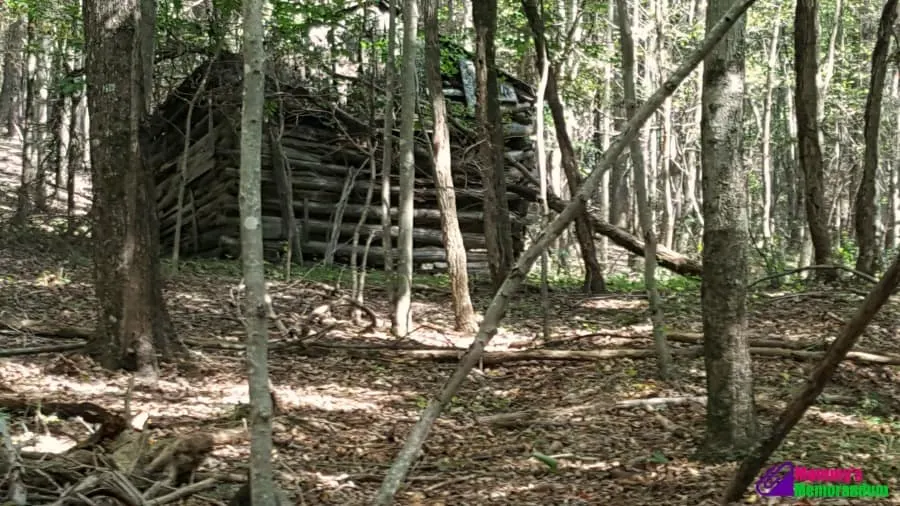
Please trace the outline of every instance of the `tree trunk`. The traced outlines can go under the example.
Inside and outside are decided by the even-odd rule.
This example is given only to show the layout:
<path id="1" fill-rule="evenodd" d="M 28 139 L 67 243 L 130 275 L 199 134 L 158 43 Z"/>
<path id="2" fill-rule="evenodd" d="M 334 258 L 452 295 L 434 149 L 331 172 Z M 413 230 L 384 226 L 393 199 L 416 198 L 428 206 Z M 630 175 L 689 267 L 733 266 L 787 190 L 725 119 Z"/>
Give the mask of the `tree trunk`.
<path id="1" fill-rule="evenodd" d="M 700 453 L 705 459 L 717 460 L 748 451 L 755 442 L 758 430 L 754 403 L 751 361 L 745 327 L 748 227 L 747 171 L 742 158 L 744 81 L 744 34 L 745 20 L 741 18 L 705 61 L 703 76 L 701 139 L 701 157 L 704 228 L 702 259 L 704 271 L 701 288 L 704 340 L 704 353 L 708 392 L 706 434 Z M 728 8 L 729 0 L 710 0 L 707 7 L 706 21 L 707 32 Z"/>
<path id="2" fill-rule="evenodd" d="M 582 182 L 578 168 L 578 163 L 573 146 L 568 134 L 564 108 L 559 93 L 555 68 L 553 64 L 549 62 L 546 91 L 545 95 L 553 116 L 557 140 L 560 150 L 563 168 L 565 172 L 570 191 L 574 195 Z M 576 233 L 585 267 L 585 280 L 582 289 L 587 293 L 600 293 L 606 291 L 603 275 L 603 270 L 597 259 L 597 253 L 587 214 L 576 219 Z M 539 11 L 537 0 L 523 0 L 522 5 L 530 23 L 536 47 L 538 68 L 543 68 L 544 60 L 549 58 L 546 48 L 543 20 Z"/>
<path id="3" fill-rule="evenodd" d="M 155 184 L 141 154 L 139 123 L 146 111 L 146 77 L 151 70 L 152 54 L 145 56 L 143 31 L 153 24 L 137 0 L 93 0 L 85 2 L 84 17 L 87 51 L 86 71 L 90 120 L 92 180 L 94 195 L 92 211 L 96 294 L 100 308 L 97 334 L 90 347 L 106 367 L 133 370 L 151 379 L 156 377 L 157 353 L 168 356 L 171 327 L 162 299 L 158 270 L 159 265 L 155 214 L 145 212 L 155 201 Z M 138 27 L 137 19 L 146 20 Z"/>
<path id="4" fill-rule="evenodd" d="M 272 446 L 272 405 L 269 387 L 268 369 L 267 320 L 268 310 L 264 271 L 261 211 L 261 158 L 265 80 L 264 70 L 265 56 L 263 44 L 263 0 L 245 0 L 243 7 L 243 54 L 244 58 L 243 95 L 241 122 L 240 210 L 241 224 L 241 256 L 246 287 L 245 324 L 247 335 L 246 352 L 251 410 L 250 425 L 251 444 L 250 469 L 250 491 L 253 504 L 269 505 L 276 504 L 271 458 Z"/>
<path id="5" fill-rule="evenodd" d="M 647 186 L 647 179 L 641 147 L 641 136 L 639 131 L 630 145 L 630 151 L 634 173 L 637 202 L 639 209 L 638 213 L 645 243 L 644 266 L 644 278 L 649 301 L 649 309 L 652 322 L 653 334 L 657 355 L 659 375 L 662 380 L 671 380 L 673 364 L 671 352 L 666 341 L 661 303 L 656 284 L 656 239 L 651 201 Z M 629 117 L 633 117 L 637 110 L 635 87 L 635 60 L 634 47 L 626 0 L 617 0 L 616 4 L 622 52 L 623 85 L 626 111 Z"/>
<path id="6" fill-rule="evenodd" d="M 855 229 L 859 251 L 855 270 L 874 275 L 878 253 L 876 246 L 876 183 L 879 158 L 879 135 L 883 94 L 888 64 L 888 55 L 894 23 L 897 17 L 898 0 L 887 0 L 883 8 L 876 41 L 872 56 L 872 68 L 864 118 L 865 151 L 862 177 L 855 200 Z"/>
<path id="7" fill-rule="evenodd" d="M 772 128 L 773 102 L 775 83 L 775 75 L 777 68 L 779 54 L 778 50 L 780 38 L 781 18 L 773 21 L 773 30 L 768 53 L 768 68 L 766 72 L 765 97 L 763 107 L 762 130 L 762 160 L 761 167 L 763 188 L 762 203 L 762 231 L 765 247 L 770 248 L 773 235 L 772 218 L 773 200 Z"/>
<path id="8" fill-rule="evenodd" d="M 398 240 L 398 261 L 396 307 L 393 330 L 395 336 L 404 338 L 411 330 L 412 321 L 411 308 L 411 291 L 413 271 L 413 240 L 414 188 L 415 167 L 414 160 L 414 140 L 415 112 L 417 101 L 416 64 L 416 52 L 418 7 L 416 0 L 406 0 L 403 11 L 402 84 L 400 133 L 400 182 L 398 220 L 399 233 Z"/>
<path id="9" fill-rule="evenodd" d="M 19 16 L 7 28 L 5 50 L 3 56 L 3 74 L 2 87 L 0 87 L 0 122 L 7 127 L 7 137 L 12 137 L 20 133 L 22 116 L 21 106 L 22 102 L 22 93 L 21 86 L 24 73 L 25 59 L 26 23 L 24 16 Z"/>
<path id="10" fill-rule="evenodd" d="M 476 115 L 482 142 L 479 149 L 479 157 L 485 194 L 485 231 L 492 282 L 495 289 L 503 282 L 513 263 L 513 250 L 504 175 L 504 142 L 499 101 L 494 39 L 497 25 L 497 0 L 477 0 L 472 6 L 476 48 L 475 62 L 476 86 Z"/>
<path id="11" fill-rule="evenodd" d="M 804 192 L 806 216 L 814 251 L 814 260 L 817 265 L 832 264 L 832 247 L 827 224 L 827 213 L 824 194 L 824 168 L 821 150 L 817 115 L 819 98 L 817 82 L 818 69 L 817 22 L 818 0 L 798 0 L 796 6 L 794 38 L 796 83 L 795 101 L 799 160 L 804 176 Z M 837 278 L 834 270 L 823 269 L 816 272 L 822 281 L 830 281 Z"/>
<path id="12" fill-rule="evenodd" d="M 450 137 L 447 119 L 447 111 L 443 92 L 438 24 L 438 8 L 439 0 L 424 0 L 423 13 L 426 36 L 426 67 L 429 93 L 433 107 L 433 147 L 434 173 L 438 204 L 441 211 L 441 231 L 447 258 L 447 267 L 450 281 L 456 329 L 468 333 L 477 330 L 474 311 L 469 292 L 466 252 L 457 217 L 456 201 L 451 166 Z"/>
<path id="13" fill-rule="evenodd" d="M 392 305 L 396 302 L 396 280 L 393 275 L 394 268 L 390 213 L 391 205 L 391 169 L 394 158 L 394 112 L 395 98 L 394 94 L 395 82 L 396 22 L 397 2 L 390 2 L 388 34 L 387 57 L 385 68 L 385 88 L 384 127 L 383 134 L 384 140 L 381 173 L 382 188 L 381 197 L 381 204 L 382 244 L 385 252 L 384 259 L 384 270 L 387 278 L 388 296 L 389 300 Z"/>

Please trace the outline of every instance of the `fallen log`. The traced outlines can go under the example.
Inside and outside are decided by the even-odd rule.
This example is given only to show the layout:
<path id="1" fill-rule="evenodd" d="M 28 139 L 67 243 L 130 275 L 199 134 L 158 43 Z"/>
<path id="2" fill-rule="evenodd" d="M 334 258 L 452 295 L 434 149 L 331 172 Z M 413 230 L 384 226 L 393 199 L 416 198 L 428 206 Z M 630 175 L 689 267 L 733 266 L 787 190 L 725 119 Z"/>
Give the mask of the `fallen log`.
<path id="1" fill-rule="evenodd" d="M 529 349 L 542 349 L 551 348 L 577 341 L 599 337 L 627 339 L 652 339 L 650 335 L 642 333 L 635 333 L 615 331 L 600 331 L 586 334 L 572 336 L 545 342 L 536 347 Z M 759 339 L 751 338 L 750 347 L 769 348 L 779 348 L 795 350 L 810 350 L 827 348 L 827 344 L 823 342 L 816 343 L 780 340 L 776 339 Z M 670 341 L 692 344 L 703 344 L 703 334 L 691 332 L 667 332 L 666 338 Z"/>
<path id="2" fill-rule="evenodd" d="M 483 356 L 483 365 L 499 365 L 527 361 L 593 361 L 618 358 L 655 358 L 655 350 L 651 348 L 641 349 L 620 348 L 599 350 L 546 350 L 500 351 L 485 352 Z M 380 350 L 370 348 L 360 349 L 344 347 L 339 349 L 356 358 L 368 358 L 404 360 L 429 360 L 437 362 L 457 362 L 467 350 L 463 349 Z M 751 355 L 781 357 L 804 361 L 818 359 L 823 356 L 824 352 L 783 349 L 785 348 L 750 348 Z M 849 352 L 845 360 L 857 363 L 865 363 L 887 365 L 900 365 L 900 357 L 891 355 L 881 355 L 863 352 Z M 702 346 L 673 349 L 672 354 L 691 358 L 702 356 L 703 352 Z M 329 350 L 328 346 L 316 344 L 311 346 L 319 353 L 323 350 Z"/>
<path id="3" fill-rule="evenodd" d="M 644 256 L 644 244 L 643 240 L 616 226 L 609 223 L 594 210 L 590 210 L 588 214 L 590 224 L 594 232 L 608 238 L 631 253 L 640 256 Z M 659 265 L 671 271 L 684 276 L 702 277 L 702 267 L 700 263 L 659 244 L 657 248 L 657 258 Z M 507 187 L 511 191 L 523 196 L 527 200 L 535 201 L 538 197 L 537 191 L 529 187 L 518 185 L 512 185 Z M 549 207 L 560 214 L 570 202 L 551 194 L 547 196 Z"/>

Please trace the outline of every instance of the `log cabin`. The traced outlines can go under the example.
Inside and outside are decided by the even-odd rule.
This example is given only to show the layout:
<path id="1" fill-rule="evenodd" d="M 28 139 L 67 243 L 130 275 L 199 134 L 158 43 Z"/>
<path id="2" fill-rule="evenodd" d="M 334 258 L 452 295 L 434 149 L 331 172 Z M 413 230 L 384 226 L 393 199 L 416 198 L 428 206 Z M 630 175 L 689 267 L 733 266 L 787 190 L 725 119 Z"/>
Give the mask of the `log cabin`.
<path id="1" fill-rule="evenodd" d="M 262 156 L 263 233 L 267 258 L 275 260 L 292 244 L 292 260 L 347 263 L 354 250 L 360 263 L 365 252 L 367 267 L 383 266 L 381 186 L 381 169 L 383 130 L 378 81 L 362 74 L 334 77 L 351 81 L 349 100 L 336 100 L 330 90 L 310 84 L 285 83 L 267 68 L 266 101 Z M 239 210 L 240 124 L 242 64 L 240 55 L 223 52 L 194 69 L 160 104 L 146 126 L 143 146 L 147 162 L 156 175 L 159 234 L 163 254 L 170 253 L 178 236 L 180 256 L 239 256 Z M 450 66 L 443 62 L 444 92 L 450 116 L 452 164 L 459 220 L 471 270 L 486 270 L 482 177 L 476 154 L 474 72 L 471 56 L 457 45 L 445 52 L 442 40 L 442 52 L 455 59 Z M 415 137 L 415 166 L 414 263 L 417 270 L 439 270 L 446 266 L 434 180 L 430 143 L 430 108 L 426 89 L 420 84 L 420 104 Z M 498 72 L 505 141 L 505 179 L 511 187 L 527 185 L 535 176 L 533 125 L 535 93 L 531 86 L 504 72 Z M 516 256 L 524 247 L 526 226 L 534 192 L 507 192 Z M 392 243 L 396 248 L 399 181 L 395 155 L 391 184 Z"/>

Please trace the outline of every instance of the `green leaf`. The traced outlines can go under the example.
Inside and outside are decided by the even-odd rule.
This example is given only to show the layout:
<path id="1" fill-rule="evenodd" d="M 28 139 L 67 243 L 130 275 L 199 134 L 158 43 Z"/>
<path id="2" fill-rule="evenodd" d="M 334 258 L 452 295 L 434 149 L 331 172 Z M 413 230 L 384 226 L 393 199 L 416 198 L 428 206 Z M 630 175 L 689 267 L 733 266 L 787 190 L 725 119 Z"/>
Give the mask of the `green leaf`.
<path id="1" fill-rule="evenodd" d="M 536 451 L 534 451 L 531 456 L 548 466 L 552 471 L 556 472 L 558 469 L 558 464 L 557 460 L 551 457 Z"/>

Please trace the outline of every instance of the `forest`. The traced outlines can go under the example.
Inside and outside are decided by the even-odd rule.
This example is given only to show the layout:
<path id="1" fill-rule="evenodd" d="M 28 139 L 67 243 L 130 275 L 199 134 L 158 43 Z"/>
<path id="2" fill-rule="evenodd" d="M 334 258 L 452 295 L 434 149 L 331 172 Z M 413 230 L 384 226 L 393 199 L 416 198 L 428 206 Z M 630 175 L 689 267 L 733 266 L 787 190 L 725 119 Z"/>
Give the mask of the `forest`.
<path id="1" fill-rule="evenodd" d="M 191 0 L 4 0 L 0 2 L 0 500 L 4 505 L 546 505 L 900 504 L 900 324 L 895 293 L 900 285 L 900 30 L 897 0 L 696 0 Z"/>

